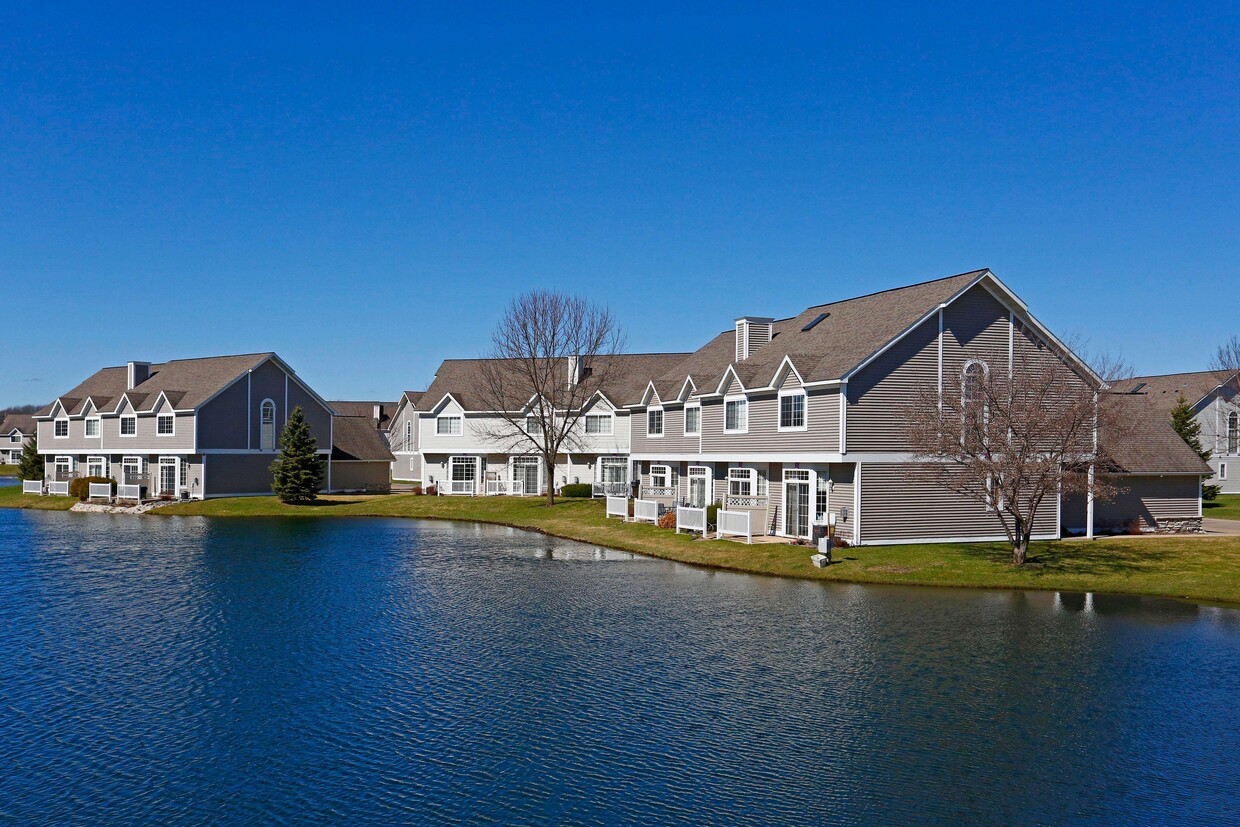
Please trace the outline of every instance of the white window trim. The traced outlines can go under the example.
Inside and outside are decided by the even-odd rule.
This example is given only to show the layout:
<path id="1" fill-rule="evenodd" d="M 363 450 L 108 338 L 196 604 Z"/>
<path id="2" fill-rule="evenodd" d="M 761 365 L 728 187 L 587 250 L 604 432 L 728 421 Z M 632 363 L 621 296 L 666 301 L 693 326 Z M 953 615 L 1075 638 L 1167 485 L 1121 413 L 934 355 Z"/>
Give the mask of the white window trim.
<path id="1" fill-rule="evenodd" d="M 743 467 L 733 467 L 728 469 L 727 480 L 727 494 L 731 497 L 751 497 L 760 496 L 757 492 L 758 488 L 757 471 L 755 468 Z M 732 487 L 733 481 L 741 482 L 739 476 L 744 476 L 750 490 L 748 494 L 732 493 Z"/>
<path id="2" fill-rule="evenodd" d="M 781 390 L 778 395 L 777 406 L 777 432 L 802 432 L 808 430 L 808 395 L 802 387 L 797 389 Z M 786 397 L 797 397 L 802 397 L 802 418 L 803 424 L 799 426 L 782 426 L 782 399 Z"/>
<path id="3" fill-rule="evenodd" d="M 694 403 L 684 405 L 684 425 L 683 436 L 701 436 L 701 403 Z M 697 431 L 692 431 L 688 430 L 688 410 L 696 410 L 698 413 Z"/>
<path id="4" fill-rule="evenodd" d="M 53 439 L 67 439 L 70 435 L 69 431 L 70 427 L 68 417 L 54 419 L 53 432 Z M 62 422 L 65 423 L 65 433 L 59 435 L 57 426 Z"/>
<path id="5" fill-rule="evenodd" d="M 121 462 L 120 466 L 122 474 L 123 475 L 127 466 L 135 463 L 138 467 L 138 471 L 137 476 L 141 476 L 145 463 L 141 456 L 123 456 Z"/>
<path id="6" fill-rule="evenodd" d="M 54 457 L 53 468 L 56 469 L 63 465 L 67 466 L 69 470 L 65 473 L 73 473 L 74 467 L 74 460 L 72 456 L 59 455 Z"/>
<path id="7" fill-rule="evenodd" d="M 91 465 L 97 462 L 102 467 L 102 473 L 97 476 L 101 477 L 108 476 L 109 470 L 109 464 L 107 456 L 95 455 L 90 455 L 86 457 L 87 476 L 94 476 L 90 471 Z"/>
<path id="8" fill-rule="evenodd" d="M 1224 435 L 1223 454 L 1230 456 L 1237 455 L 1237 451 L 1232 448 L 1233 429 L 1232 427 L 1233 417 L 1236 421 L 1236 433 L 1237 449 L 1240 449 L 1240 413 L 1233 411 L 1226 414 L 1224 421 Z"/>
<path id="9" fill-rule="evenodd" d="M 101 421 L 100 417 L 96 415 L 96 416 L 87 417 L 84 421 L 84 433 L 87 438 L 99 438 L 101 435 Z M 92 436 L 90 432 L 90 425 L 93 421 L 95 425 L 95 432 Z"/>
<path id="10" fill-rule="evenodd" d="M 646 411 L 646 437 L 652 439 L 659 439 L 663 438 L 666 432 L 666 412 L 662 406 L 649 406 Z M 660 433 L 650 433 L 650 414 L 657 411 L 660 415 Z"/>
<path id="11" fill-rule="evenodd" d="M 662 464 L 652 464 L 650 467 L 650 488 L 668 488 L 672 487 L 672 474 L 670 465 Z M 663 469 L 661 475 L 666 478 L 665 484 L 661 485 L 656 484 L 655 479 L 656 473 L 656 469 Z"/>
<path id="12" fill-rule="evenodd" d="M 724 397 L 724 434 L 746 434 L 749 432 L 748 405 L 748 397 L 745 395 L 732 395 Z M 727 426 L 727 407 L 730 402 L 744 402 L 745 418 L 744 428 L 730 429 Z"/>
<path id="13" fill-rule="evenodd" d="M 543 436 L 542 422 L 536 415 L 527 415 L 525 418 L 525 427 L 526 433 L 532 436 Z"/>
<path id="14" fill-rule="evenodd" d="M 463 416 L 459 415 L 441 415 L 436 417 L 436 436 L 463 436 Z M 440 429 L 440 422 L 456 422 L 455 429 L 451 429 L 446 432 Z"/>
<path id="15" fill-rule="evenodd" d="M 1219 465 L 1219 470 L 1218 479 L 1221 481 L 1227 481 L 1227 463 L 1221 461 Z"/>
<path id="16" fill-rule="evenodd" d="M 123 414 L 119 416 L 118 429 L 119 436 L 125 438 L 137 438 L 137 418 L 136 414 Z M 125 433 L 124 424 L 126 420 L 132 420 L 134 424 L 133 433 Z"/>
<path id="17" fill-rule="evenodd" d="M 167 413 L 156 414 L 156 436 L 165 438 L 175 436 L 176 427 L 175 424 L 176 419 L 175 414 Z M 164 418 L 169 418 L 172 422 L 172 431 L 168 433 L 161 433 L 159 426 L 160 420 Z"/>
<path id="18" fill-rule="evenodd" d="M 598 413 L 588 413 L 584 415 L 583 429 L 586 435 L 591 436 L 613 436 L 615 431 L 614 424 L 615 417 L 614 412 L 600 412 Z M 606 422 L 606 430 L 601 430 L 591 434 L 588 429 L 588 423 L 591 418 L 597 419 L 602 423 Z"/>

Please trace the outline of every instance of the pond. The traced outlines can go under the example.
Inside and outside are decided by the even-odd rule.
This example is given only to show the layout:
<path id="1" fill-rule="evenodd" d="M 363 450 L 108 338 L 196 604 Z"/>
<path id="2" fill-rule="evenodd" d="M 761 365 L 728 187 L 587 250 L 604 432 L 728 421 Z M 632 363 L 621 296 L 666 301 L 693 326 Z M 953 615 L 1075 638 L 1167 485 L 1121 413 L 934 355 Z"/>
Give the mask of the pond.
<path id="1" fill-rule="evenodd" d="M 1234 817 L 1240 805 L 1240 611 L 1141 598 L 831 585 L 712 572 L 497 527 L 404 520 L 147 518 L 3 510 L 0 518 L 0 819 L 29 823 L 614 823 L 697 822 L 740 824 L 882 823 L 1215 822 Z"/>

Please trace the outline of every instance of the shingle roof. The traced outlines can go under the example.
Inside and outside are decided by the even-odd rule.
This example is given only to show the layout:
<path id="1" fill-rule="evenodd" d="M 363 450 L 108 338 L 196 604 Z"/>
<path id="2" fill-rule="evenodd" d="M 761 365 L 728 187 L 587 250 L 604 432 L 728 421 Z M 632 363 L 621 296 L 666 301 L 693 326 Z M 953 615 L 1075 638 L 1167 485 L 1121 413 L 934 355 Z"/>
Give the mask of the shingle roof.
<path id="1" fill-rule="evenodd" d="M 8 435 L 16 428 L 21 434 L 29 436 L 34 435 L 36 429 L 32 414 L 11 414 L 6 415 L 0 425 L 0 434 Z"/>
<path id="2" fill-rule="evenodd" d="M 795 317 L 775 321 L 773 339 L 750 357 L 735 366 L 743 384 L 747 386 L 766 386 L 786 356 L 790 356 L 805 382 L 839 379 L 937 307 L 989 273 L 984 269 L 807 308 Z M 707 344 L 670 369 L 651 378 L 662 400 L 678 392 L 687 375 L 692 377 L 700 393 L 713 392 L 735 358 L 735 331 L 730 328 L 711 339 Z M 643 381 L 637 393 L 623 400 L 623 404 L 636 404 L 649 383 Z M 825 312 L 826 317 L 808 330 L 803 329 Z"/>
<path id="3" fill-rule="evenodd" d="M 248 371 L 276 355 L 271 352 L 177 360 L 150 365 L 148 378 L 131 390 L 127 390 L 128 371 L 126 366 L 103 368 L 60 397 L 72 415 L 80 414 L 89 396 L 100 410 L 114 410 L 124 393 L 141 410 L 148 401 L 152 406 L 162 390 L 174 406 L 180 409 L 193 409 Z M 48 405 L 36 415 L 43 416 L 49 415 L 54 405 Z M 106 400 L 107 409 L 99 400 Z"/>
<path id="4" fill-rule="evenodd" d="M 619 406 L 632 397 L 639 397 L 652 376 L 659 375 L 686 358 L 689 353 L 651 353 L 647 354 L 621 354 L 608 357 L 607 384 L 600 390 Z M 485 406 L 478 391 L 485 383 L 482 367 L 489 359 L 448 359 L 441 364 L 432 383 L 415 405 L 416 410 L 428 410 L 450 393 L 467 411 L 483 410 Z M 518 410 L 527 403 L 533 391 L 526 395 L 517 394 L 508 401 L 509 410 Z M 567 361 L 564 367 L 564 377 L 568 377 Z M 587 359 L 584 366 L 591 368 L 591 360 Z M 604 369 L 596 363 L 595 368 Z"/>
<path id="5" fill-rule="evenodd" d="M 374 425 L 373 420 L 370 416 L 335 416 L 332 421 L 333 435 L 332 458 L 336 460 L 362 460 L 392 462 L 394 458 L 385 441 Z"/>
<path id="6" fill-rule="evenodd" d="M 1162 395 L 1115 393 L 1102 396 L 1103 404 L 1118 407 L 1118 417 L 1123 424 L 1124 432 L 1109 440 L 1104 428 L 1098 436 L 1105 447 L 1105 451 L 1116 467 L 1108 470 L 1124 473 L 1164 473 L 1211 474 L 1211 469 L 1173 429 L 1169 414 L 1170 406 L 1164 407 Z"/>
<path id="7" fill-rule="evenodd" d="M 338 413 L 345 416 L 359 416 L 369 418 L 374 426 L 381 430 L 386 430 L 399 403 L 391 402 L 365 401 L 330 401 L 329 405 Z M 375 406 L 379 407 L 379 417 L 377 422 L 374 417 Z"/>
<path id="8" fill-rule="evenodd" d="M 1220 386 L 1230 382 L 1234 385 L 1240 382 L 1240 374 L 1229 375 L 1225 372 L 1209 371 L 1192 372 L 1138 377 L 1116 384 L 1114 390 L 1118 392 L 1136 392 L 1144 394 L 1168 411 L 1174 407 L 1179 395 L 1183 394 L 1190 406 L 1195 405 Z M 1141 385 L 1140 391 L 1135 390 Z"/>

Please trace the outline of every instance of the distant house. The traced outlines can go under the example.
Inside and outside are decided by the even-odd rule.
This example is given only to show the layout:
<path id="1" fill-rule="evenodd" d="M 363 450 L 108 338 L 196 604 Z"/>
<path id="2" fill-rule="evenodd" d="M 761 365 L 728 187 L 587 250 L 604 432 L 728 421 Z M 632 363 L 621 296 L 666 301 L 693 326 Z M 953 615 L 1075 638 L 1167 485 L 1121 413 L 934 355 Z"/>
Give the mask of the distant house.
<path id="1" fill-rule="evenodd" d="M 29 414 L 7 414 L 0 425 L 0 462 L 7 464 L 17 464 L 20 460 L 25 445 L 35 437 L 36 431 L 33 416 Z"/>
<path id="2" fill-rule="evenodd" d="M 325 489 L 366 487 L 375 474 L 364 466 L 381 469 L 384 479 L 390 455 L 369 440 L 363 444 L 356 422 L 344 422 L 341 446 L 334 439 L 336 412 L 275 353 L 263 353 L 175 360 L 164 363 L 134 362 L 97 371 L 34 416 L 50 492 L 67 493 L 67 482 L 77 476 L 111 477 L 126 487 L 125 493 L 201 498 L 270 493 L 270 465 L 279 452 L 279 436 L 292 409 L 300 405 L 327 465 Z"/>
<path id="3" fill-rule="evenodd" d="M 1195 421 L 1201 426 L 1200 439 L 1202 447 L 1213 452 L 1209 464 L 1213 477 L 1209 482 L 1220 486 L 1223 493 L 1240 493 L 1240 374 L 1211 371 L 1137 377 L 1125 383 L 1119 390 L 1144 400 L 1151 416 L 1170 423 L 1170 414 L 1179 396 L 1183 395 L 1193 411 Z"/>
<path id="4" fill-rule="evenodd" d="M 416 407 L 425 394 L 421 391 L 405 391 L 394 408 L 388 430 L 388 439 L 394 458 L 391 468 L 391 477 L 393 481 L 418 483 L 422 481 L 422 470 L 421 457 L 418 451 L 418 422 L 420 414 Z"/>

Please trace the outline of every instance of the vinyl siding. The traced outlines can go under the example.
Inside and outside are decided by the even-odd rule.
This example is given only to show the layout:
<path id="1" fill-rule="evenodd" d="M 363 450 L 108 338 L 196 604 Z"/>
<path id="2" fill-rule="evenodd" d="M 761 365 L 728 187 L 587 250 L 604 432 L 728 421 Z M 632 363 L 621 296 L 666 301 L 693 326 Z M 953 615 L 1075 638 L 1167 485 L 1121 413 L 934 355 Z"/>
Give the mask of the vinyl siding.
<path id="1" fill-rule="evenodd" d="M 837 517 L 836 535 L 852 544 L 854 535 L 853 530 L 856 520 L 854 503 L 855 499 L 855 487 L 854 482 L 855 466 L 848 464 L 831 464 L 829 470 L 832 487 L 829 499 L 829 511 Z M 847 516 L 843 516 L 846 510 Z"/>
<path id="2" fill-rule="evenodd" d="M 255 453 L 251 454 L 219 454 L 206 456 L 205 481 L 205 496 L 212 497 L 248 494 L 271 494 L 271 477 L 270 466 L 274 459 L 274 455 Z"/>
<path id="3" fill-rule="evenodd" d="M 1118 490 L 1112 499 L 1095 501 L 1095 525 L 1098 530 L 1121 528 L 1134 519 L 1140 519 L 1146 529 L 1155 527 L 1158 520 L 1199 516 L 1199 478 L 1194 476 L 1136 477 L 1118 477 L 1111 480 Z"/>
<path id="4" fill-rule="evenodd" d="M 674 454 L 699 452 L 700 440 L 698 436 L 684 436 L 684 410 L 683 406 L 664 408 L 664 436 L 660 438 L 646 438 L 646 411 L 642 410 L 629 417 L 632 421 L 633 438 L 631 439 L 632 451 L 636 453 L 661 453 Z"/>
<path id="5" fill-rule="evenodd" d="M 334 461 L 331 465 L 331 490 L 338 491 L 383 489 L 389 486 L 388 463 L 369 461 Z"/>
<path id="6" fill-rule="evenodd" d="M 998 519 L 981 504 L 943 489 L 932 481 L 910 474 L 914 465 L 867 463 L 863 465 L 861 476 L 861 541 L 866 544 L 879 544 L 892 541 L 923 540 L 1002 536 L 1003 530 Z M 1057 504 L 1053 499 L 1042 502 L 1035 519 L 1034 536 L 1058 535 Z"/>
<path id="7" fill-rule="evenodd" d="M 795 452 L 834 453 L 839 451 L 839 390 L 834 388 L 807 394 L 806 415 L 807 429 L 803 431 L 779 431 L 779 397 L 773 393 L 750 397 L 748 403 L 748 432 L 744 434 L 724 433 L 724 404 L 722 400 L 711 400 L 703 404 L 703 424 L 702 451 L 708 453 L 730 453 L 745 454 L 767 452 Z"/>

